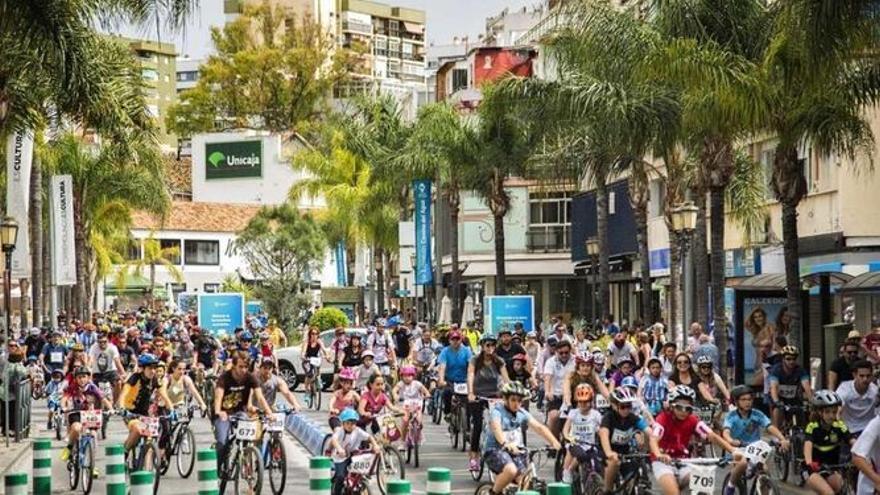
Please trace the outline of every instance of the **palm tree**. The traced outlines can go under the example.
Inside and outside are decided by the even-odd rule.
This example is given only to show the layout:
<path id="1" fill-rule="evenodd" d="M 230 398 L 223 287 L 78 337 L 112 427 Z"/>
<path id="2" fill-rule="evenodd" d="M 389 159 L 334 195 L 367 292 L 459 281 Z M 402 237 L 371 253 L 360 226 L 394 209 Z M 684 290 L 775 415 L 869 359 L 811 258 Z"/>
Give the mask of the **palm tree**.
<path id="1" fill-rule="evenodd" d="M 162 247 L 160 240 L 155 238 L 155 232 L 151 231 L 146 239 L 142 239 L 142 248 L 143 254 L 140 258 L 127 262 L 120 267 L 117 274 L 117 286 L 122 287 L 129 274 L 141 277 L 145 269 L 149 271 L 148 300 L 152 304 L 156 280 L 156 266 L 163 266 L 175 282 L 179 283 L 183 281 L 182 271 L 178 267 L 180 256 L 180 248 L 176 246 Z"/>
<path id="2" fill-rule="evenodd" d="M 782 204 L 782 228 L 788 307 L 793 335 L 800 336 L 802 315 L 797 218 L 797 206 L 807 194 L 807 185 L 798 148 L 811 146 L 823 156 L 833 151 L 854 161 L 859 154 L 869 155 L 874 146 L 874 134 L 862 111 L 865 106 L 874 104 L 880 97 L 880 81 L 876 74 L 876 5 L 872 2 L 838 2 L 830 9 L 822 2 L 804 2 L 790 1 L 767 11 L 774 23 L 774 35 L 766 42 L 761 73 L 766 90 L 763 128 L 775 134 L 777 141 L 772 170 L 772 185 L 776 198 Z"/>

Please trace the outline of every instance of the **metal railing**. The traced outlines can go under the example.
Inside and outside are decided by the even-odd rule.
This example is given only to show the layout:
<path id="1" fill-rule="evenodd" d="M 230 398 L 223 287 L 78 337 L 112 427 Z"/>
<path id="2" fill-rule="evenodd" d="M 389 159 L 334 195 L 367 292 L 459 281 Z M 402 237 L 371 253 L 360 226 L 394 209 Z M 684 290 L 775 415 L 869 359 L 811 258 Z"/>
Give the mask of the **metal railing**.
<path id="1" fill-rule="evenodd" d="M 566 251 L 570 249 L 570 225 L 532 225 L 527 232 L 527 250 L 532 251 L 553 252 Z"/>

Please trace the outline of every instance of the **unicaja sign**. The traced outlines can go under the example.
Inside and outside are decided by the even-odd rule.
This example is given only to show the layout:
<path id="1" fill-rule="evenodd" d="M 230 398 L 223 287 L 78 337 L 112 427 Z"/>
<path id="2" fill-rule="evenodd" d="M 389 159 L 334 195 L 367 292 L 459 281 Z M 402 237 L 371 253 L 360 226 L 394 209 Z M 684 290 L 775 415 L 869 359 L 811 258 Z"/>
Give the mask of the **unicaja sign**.
<path id="1" fill-rule="evenodd" d="M 207 180 L 218 179 L 262 177 L 262 140 L 252 140 L 250 141 L 218 142 L 205 144 L 205 176 Z"/>

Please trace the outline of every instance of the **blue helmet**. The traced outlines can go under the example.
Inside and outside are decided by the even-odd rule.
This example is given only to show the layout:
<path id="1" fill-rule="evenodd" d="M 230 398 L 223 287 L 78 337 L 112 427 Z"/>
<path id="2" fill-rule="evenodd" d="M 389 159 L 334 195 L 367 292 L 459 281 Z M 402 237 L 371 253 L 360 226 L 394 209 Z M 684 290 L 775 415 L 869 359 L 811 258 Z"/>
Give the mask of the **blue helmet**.
<path id="1" fill-rule="evenodd" d="M 343 422 L 352 421 L 358 421 L 360 417 L 358 413 L 353 409 L 347 408 L 341 412 L 339 416 L 339 420 Z"/>
<path id="2" fill-rule="evenodd" d="M 147 353 L 142 355 L 138 358 L 138 366 L 141 367 L 154 366 L 158 365 L 158 359 L 152 354 Z"/>
<path id="3" fill-rule="evenodd" d="M 251 341 L 253 340 L 253 336 L 251 332 L 247 331 L 245 331 L 240 337 L 242 341 Z"/>
<path id="4" fill-rule="evenodd" d="M 627 376 L 622 378 L 621 382 L 621 386 L 626 387 L 637 388 L 639 387 L 638 380 L 633 376 Z"/>

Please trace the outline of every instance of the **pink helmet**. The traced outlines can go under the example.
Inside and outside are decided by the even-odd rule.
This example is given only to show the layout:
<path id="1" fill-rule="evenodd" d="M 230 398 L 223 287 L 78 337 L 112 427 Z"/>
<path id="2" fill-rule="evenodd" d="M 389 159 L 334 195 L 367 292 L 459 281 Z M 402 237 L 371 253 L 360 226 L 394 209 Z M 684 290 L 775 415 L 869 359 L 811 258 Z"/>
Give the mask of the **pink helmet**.
<path id="1" fill-rule="evenodd" d="M 358 373 L 353 369 L 349 367 L 344 367 L 339 373 L 339 380 L 345 380 L 356 381 Z"/>
<path id="2" fill-rule="evenodd" d="M 590 353 L 585 352 L 581 352 L 575 355 L 575 359 L 577 364 L 583 363 L 590 364 L 594 364 L 594 356 Z"/>
<path id="3" fill-rule="evenodd" d="M 416 374 L 416 368 L 412 365 L 403 365 L 405 366 L 401 367 L 400 374 L 402 376 L 415 376 Z"/>

